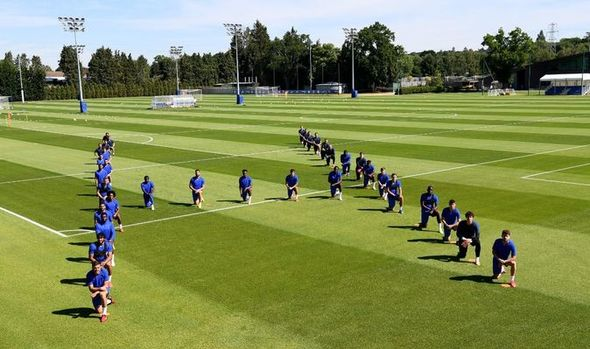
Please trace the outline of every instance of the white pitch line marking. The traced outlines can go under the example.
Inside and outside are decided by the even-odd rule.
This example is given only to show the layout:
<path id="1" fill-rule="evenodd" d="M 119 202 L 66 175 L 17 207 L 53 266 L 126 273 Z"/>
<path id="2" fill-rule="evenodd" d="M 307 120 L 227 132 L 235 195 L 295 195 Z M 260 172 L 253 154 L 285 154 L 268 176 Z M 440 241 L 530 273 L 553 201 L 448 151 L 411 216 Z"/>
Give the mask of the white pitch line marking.
<path id="1" fill-rule="evenodd" d="M 28 218 L 19 214 L 2 207 L 0 207 L 0 211 L 2 211 L 18 218 L 38 227 L 54 234 L 65 238 L 67 235 L 53 229 L 35 221 Z"/>
<path id="2" fill-rule="evenodd" d="M 547 171 L 533 174 L 521 177 L 521 179 L 530 179 L 533 177 L 541 176 L 542 175 L 554 173 L 576 168 L 583 167 L 590 165 L 590 161 L 589 163 L 586 163 L 558 169 L 554 170 Z"/>
<path id="3" fill-rule="evenodd" d="M 547 179 L 537 178 L 524 178 L 524 177 L 521 179 L 529 180 L 546 182 L 551 183 L 565 184 L 569 185 L 580 186 L 590 186 L 590 184 L 588 183 L 571 182 L 567 181 L 563 181 Z"/>
<path id="4" fill-rule="evenodd" d="M 158 219 L 134 223 L 125 225 L 125 228 L 150 224 L 167 221 L 196 216 L 230 210 L 249 207 L 256 205 L 258 205 L 276 202 L 285 201 L 284 199 L 268 199 L 270 200 L 265 200 L 251 203 L 251 205 L 241 204 L 219 208 L 210 210 L 202 211 L 180 215 L 176 216 L 166 217 Z M 67 235 L 61 234 L 65 237 L 72 237 L 91 234 L 95 231 L 80 229 L 74 229 L 70 230 L 65 230 L 61 232 L 76 231 L 84 231 L 76 234 Z M 329 192 L 329 190 L 320 190 L 298 195 L 302 197 Z M 361 185 L 359 184 L 357 185 L 350 186 L 346 188 L 351 188 Z"/>

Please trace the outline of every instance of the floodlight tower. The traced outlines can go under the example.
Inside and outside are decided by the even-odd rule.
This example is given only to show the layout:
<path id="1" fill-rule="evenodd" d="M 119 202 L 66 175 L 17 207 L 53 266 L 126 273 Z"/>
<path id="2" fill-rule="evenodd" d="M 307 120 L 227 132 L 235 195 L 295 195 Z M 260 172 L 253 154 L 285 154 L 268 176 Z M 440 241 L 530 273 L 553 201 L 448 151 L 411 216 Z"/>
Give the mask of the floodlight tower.
<path id="1" fill-rule="evenodd" d="M 178 64 L 178 60 L 182 54 L 183 48 L 183 46 L 171 46 L 170 49 L 170 53 L 171 57 L 175 60 L 176 74 L 176 94 L 179 95 L 180 93 L 180 85 Z"/>
<path id="2" fill-rule="evenodd" d="M 352 82 L 351 97 L 355 99 L 358 95 L 358 93 L 355 89 L 355 74 L 354 67 L 355 69 L 354 60 L 354 42 L 358 37 L 358 32 L 356 28 L 343 28 L 343 30 L 345 34 L 346 40 L 350 41 L 351 43 L 352 65 Z"/>
<path id="3" fill-rule="evenodd" d="M 236 100 L 237 105 L 244 105 L 244 98 L 240 94 L 240 83 L 239 72 L 238 49 L 238 37 L 242 35 L 242 28 L 243 28 L 242 24 L 228 23 L 223 24 L 227 31 L 228 35 L 235 39 L 236 63 L 236 81 L 237 85 Z"/>
<path id="4" fill-rule="evenodd" d="M 309 51 L 309 73 L 310 93 L 312 92 L 313 88 L 313 75 L 312 56 L 312 41 L 309 37 L 308 39 Z"/>
<path id="5" fill-rule="evenodd" d="M 80 112 L 83 113 L 87 112 L 87 105 L 84 101 L 83 96 L 82 83 L 81 72 L 78 47 L 77 40 L 77 32 L 84 32 L 85 30 L 84 23 L 85 25 L 85 17 L 58 17 L 58 19 L 64 27 L 64 31 L 73 32 L 74 36 L 74 42 L 76 50 L 77 66 L 78 75 L 79 91 Z"/>
<path id="6" fill-rule="evenodd" d="M 24 93 L 23 83 L 22 76 L 21 59 L 21 55 L 18 55 L 18 64 L 19 74 L 20 84 L 21 98 L 21 102 L 25 104 Z"/>

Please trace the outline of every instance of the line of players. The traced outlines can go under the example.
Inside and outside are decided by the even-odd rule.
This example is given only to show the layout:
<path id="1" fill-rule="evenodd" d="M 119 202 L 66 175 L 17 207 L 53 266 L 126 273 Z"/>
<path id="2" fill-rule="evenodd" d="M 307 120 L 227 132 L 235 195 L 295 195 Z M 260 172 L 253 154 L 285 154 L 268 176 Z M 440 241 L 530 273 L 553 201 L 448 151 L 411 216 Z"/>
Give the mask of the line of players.
<path id="1" fill-rule="evenodd" d="M 451 199 L 448 206 L 440 213 L 438 209 L 439 200 L 430 184 L 420 198 L 421 216 L 420 222 L 415 228 L 419 230 L 426 229 L 430 217 L 436 217 L 439 232 L 443 237 L 443 243 L 455 243 L 459 250 L 457 256 L 458 260 L 466 258 L 468 247 L 473 246 L 475 250 L 475 264 L 480 266 L 480 259 L 481 249 L 479 224 L 474 220 L 475 214 L 469 210 L 465 215 L 465 220 L 461 220 L 461 215 L 456 206 L 455 200 Z M 342 200 L 342 176 L 349 176 L 351 164 L 351 155 L 345 149 L 340 157 L 342 169 L 335 165 L 335 150 L 328 140 L 322 140 L 317 132 L 312 135 L 310 131 L 301 126 L 298 132 L 300 142 L 309 152 L 313 146 L 314 153 L 326 160 L 326 167 L 332 162 L 333 168 L 328 175 L 328 181 L 330 185 L 331 196 Z M 356 165 L 355 170 L 357 181 L 363 178 L 363 188 L 370 186 L 375 190 L 378 183 L 379 195 L 389 203 L 385 211 L 393 211 L 397 201 L 401 207 L 398 212 L 402 215 L 404 200 L 401 181 L 394 172 L 390 178 L 383 167 L 375 179 L 375 169 L 371 160 L 366 159 L 361 151 L 355 161 Z M 510 267 L 511 275 L 509 286 L 516 287 L 515 279 L 516 267 L 516 247 L 511 238 L 511 231 L 503 230 L 500 238 L 495 241 L 492 248 L 493 262 L 493 279 L 498 279 L 505 271 L 505 267 Z M 456 231 L 457 241 L 451 241 L 451 231 Z"/>
<path id="2" fill-rule="evenodd" d="M 114 143 L 107 131 L 94 152 L 97 156 L 96 163 L 98 167 L 94 174 L 99 207 L 94 213 L 94 224 L 97 240 L 89 245 L 88 257 L 92 265 L 92 270 L 86 274 L 86 283 L 89 289 L 94 308 L 100 315 L 100 322 L 106 322 L 108 314 L 107 309 L 109 305 L 115 303 L 110 294 L 112 285 L 112 273 L 115 262 L 114 250 L 115 250 L 116 231 L 112 220 L 118 221 L 119 231 L 124 232 L 123 228 L 119 204 L 112 186 L 112 158 L 114 154 Z"/>

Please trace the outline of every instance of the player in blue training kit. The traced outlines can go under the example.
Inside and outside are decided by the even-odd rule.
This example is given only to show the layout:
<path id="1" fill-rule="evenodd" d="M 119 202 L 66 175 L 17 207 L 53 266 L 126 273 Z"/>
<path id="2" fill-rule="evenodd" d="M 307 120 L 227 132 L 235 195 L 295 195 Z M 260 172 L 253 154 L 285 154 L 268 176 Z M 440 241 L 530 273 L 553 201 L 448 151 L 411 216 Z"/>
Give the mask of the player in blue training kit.
<path id="1" fill-rule="evenodd" d="M 155 186 L 154 184 L 150 179 L 148 175 L 144 176 L 144 180 L 140 185 L 141 190 L 142 190 L 144 202 L 145 207 L 152 210 L 155 210 L 154 196 Z"/>
<path id="2" fill-rule="evenodd" d="M 105 239 L 112 244 L 116 237 L 116 232 L 114 228 L 113 224 L 109 219 L 107 213 L 101 213 L 100 219 L 95 225 L 95 231 L 97 235 L 101 233 L 105 235 Z"/>
<path id="3" fill-rule="evenodd" d="M 370 185 L 372 185 L 372 189 L 375 190 L 375 168 L 372 164 L 372 160 L 367 160 L 367 162 L 364 168 L 363 169 L 364 183 L 363 188 L 367 188 Z"/>
<path id="4" fill-rule="evenodd" d="M 391 178 L 387 184 L 386 189 L 387 193 L 388 207 L 385 211 L 394 211 L 395 203 L 397 200 L 400 204 L 399 214 L 403 214 L 403 198 L 402 185 L 401 181 L 397 177 L 397 173 L 392 173 Z"/>
<path id="5" fill-rule="evenodd" d="M 109 277 L 112 275 L 111 261 L 112 257 L 112 245 L 107 241 L 105 236 L 102 232 L 97 235 L 97 241 L 90 244 L 89 249 L 89 259 L 93 264 L 98 263 L 103 267 L 107 269 Z"/>
<path id="6" fill-rule="evenodd" d="M 201 208 L 204 201 L 204 197 L 205 181 L 201 175 L 199 169 L 195 169 L 195 176 L 192 177 L 189 182 L 189 189 L 191 189 L 193 202 L 196 207 Z"/>
<path id="7" fill-rule="evenodd" d="M 449 206 L 443 209 L 441 216 L 442 221 L 443 225 L 443 242 L 449 242 L 452 231 L 456 231 L 458 226 L 461 219 L 461 215 L 460 211 L 456 207 L 456 202 L 452 198 L 449 202 Z"/>
<path id="8" fill-rule="evenodd" d="M 492 279 L 498 279 L 504 272 L 504 267 L 506 266 L 512 268 L 510 273 L 511 277 L 509 284 L 512 288 L 516 287 L 515 279 L 516 269 L 516 262 L 517 252 L 515 244 L 511 239 L 511 234 L 510 230 L 503 230 L 501 238 L 495 240 L 492 249 L 493 259 L 492 263 L 493 269 L 493 274 Z"/>
<path id="9" fill-rule="evenodd" d="M 286 176 L 285 181 L 285 185 L 287 188 L 287 200 L 293 198 L 294 201 L 298 201 L 298 177 L 296 174 L 294 169 L 291 169 L 289 175 Z"/>
<path id="10" fill-rule="evenodd" d="M 347 150 L 343 150 L 345 151 L 341 154 L 340 159 L 342 167 L 342 171 L 344 176 L 348 177 L 350 172 L 351 161 L 351 157 L 350 152 L 349 154 Z"/>
<path id="11" fill-rule="evenodd" d="M 437 195 L 433 193 L 433 189 L 432 185 L 427 187 L 427 192 L 422 194 L 420 199 L 421 213 L 421 221 L 417 229 L 426 229 L 429 217 L 436 217 L 439 227 L 439 232 L 443 233 L 442 222 L 440 214 L 438 210 L 439 199 Z"/>
<path id="12" fill-rule="evenodd" d="M 98 209 L 95 211 L 94 216 L 94 223 L 92 223 L 96 225 L 100 220 L 101 222 L 101 216 L 104 212 L 107 216 L 107 218 L 111 223 L 112 221 L 112 214 L 106 208 L 106 206 L 103 201 L 101 204 L 100 202 Z"/>
<path id="13" fill-rule="evenodd" d="M 248 173 L 247 169 L 243 169 L 242 171 L 242 175 L 239 179 L 238 182 L 240 195 L 243 201 L 243 202 L 247 202 L 250 206 L 251 202 L 252 194 L 252 180 Z"/>
<path id="14" fill-rule="evenodd" d="M 100 263 L 93 264 L 92 270 L 86 274 L 86 284 L 91 294 L 92 303 L 96 312 L 101 314 L 100 322 L 107 322 L 107 308 L 109 301 L 107 297 L 110 292 L 110 284 L 108 272 L 103 269 Z"/>
<path id="15" fill-rule="evenodd" d="M 299 138 L 299 142 L 303 145 L 305 146 L 304 138 L 306 134 L 306 129 L 302 126 L 301 125 L 299 131 L 298 129 Z"/>
<path id="16" fill-rule="evenodd" d="M 107 176 L 108 177 L 104 177 L 103 181 L 98 184 L 97 187 L 97 196 L 99 199 L 99 204 L 103 202 L 107 199 L 108 193 L 108 192 L 113 190 L 112 185 L 110 182 L 110 178 Z"/>
<path id="17" fill-rule="evenodd" d="M 474 219 L 474 215 L 471 211 L 467 211 L 465 215 L 465 220 L 459 222 L 457 229 L 457 238 L 458 236 L 457 244 L 459 247 L 459 251 L 457 257 L 458 259 L 462 259 L 466 257 L 467 252 L 470 245 L 475 247 L 475 257 L 476 255 L 475 264 L 480 266 L 480 254 L 481 250 L 480 235 L 480 230 L 479 225 Z"/>
<path id="18" fill-rule="evenodd" d="M 385 168 L 381 168 L 379 173 L 377 176 L 377 180 L 378 184 L 379 194 L 382 199 L 385 200 L 387 199 L 387 184 L 389 181 L 389 175 L 385 172 Z"/>
<path id="19" fill-rule="evenodd" d="M 332 165 L 335 165 L 335 151 L 334 147 L 330 144 L 328 140 L 325 141 L 324 150 L 324 154 L 326 162 L 326 166 L 330 166 L 330 161 L 332 161 Z"/>
<path id="20" fill-rule="evenodd" d="M 330 188 L 331 198 L 335 198 L 337 195 L 339 200 L 342 200 L 342 174 L 339 169 L 338 166 L 334 166 L 333 170 L 329 173 L 328 177 L 328 181 L 330 184 Z"/>
<path id="21" fill-rule="evenodd" d="M 124 232 L 120 210 L 120 208 L 118 200 L 116 199 L 116 195 L 115 191 L 110 191 L 108 192 L 106 200 L 104 202 L 107 209 L 112 214 L 112 218 L 118 221 L 119 229 L 120 232 Z"/>
<path id="22" fill-rule="evenodd" d="M 363 152 L 360 152 L 358 157 L 355 159 L 356 165 L 355 171 L 356 173 L 356 179 L 357 181 L 360 180 L 360 179 L 363 174 L 364 167 L 365 167 L 367 163 L 367 159 L 364 156 Z"/>

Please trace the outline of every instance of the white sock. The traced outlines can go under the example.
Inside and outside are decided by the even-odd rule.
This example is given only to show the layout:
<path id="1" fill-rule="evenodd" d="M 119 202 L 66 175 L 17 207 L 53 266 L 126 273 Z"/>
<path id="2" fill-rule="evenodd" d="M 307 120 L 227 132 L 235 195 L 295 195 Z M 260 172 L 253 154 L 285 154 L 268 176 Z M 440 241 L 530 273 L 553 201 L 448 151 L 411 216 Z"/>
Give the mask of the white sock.
<path id="1" fill-rule="evenodd" d="M 513 283 L 515 280 L 515 276 L 511 276 L 511 279 L 510 279 Z"/>
<path id="2" fill-rule="evenodd" d="M 107 313 L 107 308 L 106 304 L 103 308 L 102 316 L 103 315 L 105 315 L 106 317 Z"/>

